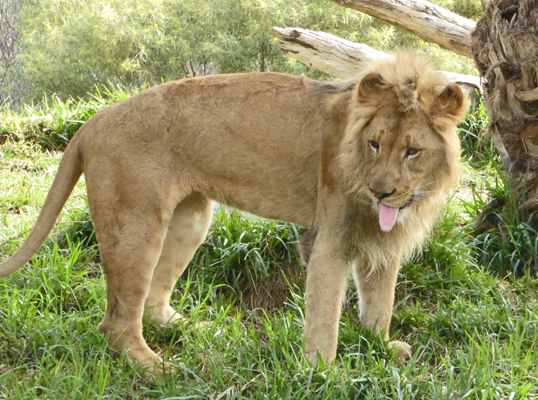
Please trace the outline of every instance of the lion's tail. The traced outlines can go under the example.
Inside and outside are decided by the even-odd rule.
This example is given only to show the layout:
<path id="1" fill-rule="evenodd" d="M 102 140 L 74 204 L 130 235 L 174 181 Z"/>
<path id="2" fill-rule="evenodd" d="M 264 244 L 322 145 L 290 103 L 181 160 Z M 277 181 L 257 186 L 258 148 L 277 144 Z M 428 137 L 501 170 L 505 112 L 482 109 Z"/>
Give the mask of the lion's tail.
<path id="1" fill-rule="evenodd" d="M 48 193 L 43 207 L 34 226 L 26 240 L 19 250 L 12 256 L 0 264 L 0 278 L 5 277 L 19 269 L 27 263 L 42 245 L 51 231 L 55 223 L 58 216 L 82 173 L 82 167 L 79 146 L 75 137 L 67 148 L 59 165 L 58 171 L 51 188 Z"/>

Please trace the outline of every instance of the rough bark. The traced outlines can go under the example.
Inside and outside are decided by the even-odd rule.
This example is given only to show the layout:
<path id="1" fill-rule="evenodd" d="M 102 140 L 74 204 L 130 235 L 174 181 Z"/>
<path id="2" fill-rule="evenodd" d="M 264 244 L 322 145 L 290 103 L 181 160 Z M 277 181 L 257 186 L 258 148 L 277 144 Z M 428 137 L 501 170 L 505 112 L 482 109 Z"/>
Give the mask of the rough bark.
<path id="1" fill-rule="evenodd" d="M 17 55 L 20 50 L 20 33 L 17 26 L 23 1 L 5 0 L 0 0 L 0 105 L 7 102 L 13 106 L 17 103 L 16 101 L 20 94 L 21 89 L 18 85 L 14 84 L 13 77 L 17 72 Z"/>
<path id="2" fill-rule="evenodd" d="M 280 40 L 279 46 L 284 55 L 298 60 L 312 68 L 318 69 L 338 78 L 346 80 L 357 76 L 360 72 L 364 62 L 374 59 L 387 56 L 387 54 L 363 44 L 358 44 L 327 33 L 314 31 L 298 28 L 285 28 L 273 27 L 273 35 Z M 465 75 L 449 72 L 443 72 L 451 82 L 458 83 L 474 99 L 476 95 L 476 90 L 480 90 L 480 77 Z"/>
<path id="3" fill-rule="evenodd" d="M 473 40 L 473 51 L 476 65 L 484 80 L 484 97 L 490 120 L 490 131 L 504 163 L 519 191 L 519 197 L 528 211 L 538 211 L 538 32 L 538 0 L 492 0 L 488 5 L 472 36 Z"/>
<path id="4" fill-rule="evenodd" d="M 362 12 L 389 23 L 416 35 L 425 41 L 436 43 L 442 47 L 464 56 L 472 57 L 471 42 L 471 34 L 477 24 L 473 21 L 465 18 L 424 0 L 330 0 L 336 4 Z"/>

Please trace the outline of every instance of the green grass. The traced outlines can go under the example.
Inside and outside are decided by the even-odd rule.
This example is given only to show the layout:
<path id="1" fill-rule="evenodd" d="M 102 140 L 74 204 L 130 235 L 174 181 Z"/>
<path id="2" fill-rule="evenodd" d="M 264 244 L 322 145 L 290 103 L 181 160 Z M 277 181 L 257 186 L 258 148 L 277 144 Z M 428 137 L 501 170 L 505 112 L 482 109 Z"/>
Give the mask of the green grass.
<path id="1" fill-rule="evenodd" d="M 401 268 L 390 333 L 414 346 L 414 359 L 399 366 L 382 341 L 359 325 L 353 284 L 351 282 L 341 319 L 337 361 L 332 366 L 311 369 L 304 360 L 302 342 L 304 319 L 304 270 L 298 261 L 295 243 L 301 233 L 292 225 L 249 218 L 239 213 L 217 212 L 210 233 L 174 292 L 173 306 L 189 318 L 187 322 L 165 330 L 146 323 L 143 330 L 150 346 L 178 365 L 178 373 L 165 382 L 152 382 L 144 379 L 138 366 L 124 356 L 113 357 L 97 327 L 106 306 L 106 290 L 88 217 L 83 180 L 77 186 L 49 240 L 25 268 L 0 281 L 0 399 L 429 399 L 527 399 L 538 398 L 538 281 L 535 277 L 535 233 L 515 203 L 513 193 L 489 141 L 482 135 L 487 120 L 480 109 L 462 127 L 466 168 L 462 186 L 452 197 L 425 250 Z M 0 255 L 2 259 L 15 252 L 35 220 L 54 175 L 61 153 L 50 150 L 63 147 L 62 141 L 43 125 L 40 129 L 44 139 L 27 138 L 25 131 L 9 131 L 0 150 Z M 474 220 L 488 203 L 486 223 L 475 227 Z M 61 125 L 54 132 L 66 132 Z M 73 102 L 73 109 L 83 108 Z"/>
<path id="2" fill-rule="evenodd" d="M 97 87 L 95 93 L 89 95 L 89 100 L 77 100 L 70 98 L 64 101 L 54 95 L 49 97 L 45 96 L 39 106 L 27 105 L 19 112 L 12 111 L 7 103 L 0 107 L 0 139 L 0 143 L 8 139 L 19 141 L 29 141 L 37 144 L 45 150 L 59 150 L 64 149 L 80 126 L 94 114 L 106 106 L 129 97 L 140 90 L 129 91 L 120 86 L 109 84 L 109 86 L 101 88 Z"/>

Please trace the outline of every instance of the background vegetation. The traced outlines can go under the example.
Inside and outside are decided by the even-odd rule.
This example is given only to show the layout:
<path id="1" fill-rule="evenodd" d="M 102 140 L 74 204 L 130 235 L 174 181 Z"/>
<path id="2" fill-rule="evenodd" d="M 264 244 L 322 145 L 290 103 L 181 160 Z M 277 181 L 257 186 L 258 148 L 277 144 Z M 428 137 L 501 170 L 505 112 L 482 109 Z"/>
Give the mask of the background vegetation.
<path id="1" fill-rule="evenodd" d="M 281 56 L 271 32 L 272 26 L 296 26 L 333 33 L 347 39 L 368 44 L 380 50 L 388 50 L 398 46 L 410 46 L 427 52 L 437 59 L 442 68 L 466 73 L 474 71 L 472 62 L 400 31 L 373 18 L 336 5 L 324 0 L 167 0 L 0 0 L 0 5 L 15 4 L 6 12 L 0 33 L 0 42 L 11 39 L 8 19 L 17 20 L 17 46 L 12 48 L 9 65 L 0 65 L 0 76 L 7 76 L 0 90 L 0 101 L 11 95 L 11 104 L 40 103 L 44 94 L 55 94 L 62 99 L 84 97 L 97 85 L 120 84 L 131 89 L 194 75 L 217 72 L 264 71 L 275 71 L 324 77 L 322 73 L 308 69 L 302 64 Z M 478 18 L 482 12 L 479 0 L 439 0 L 435 2 L 471 18 Z"/>
<path id="2" fill-rule="evenodd" d="M 532 399 L 538 397 L 538 295 L 537 234 L 517 205 L 491 141 L 484 134 L 488 116 L 479 105 L 461 126 L 465 173 L 424 251 L 401 269 L 391 333 L 412 345 L 416 353 L 411 361 L 399 366 L 382 341 L 359 326 L 353 283 L 349 289 L 342 317 L 337 361 L 331 368 L 309 368 L 302 354 L 305 270 L 298 261 L 295 243 L 302 232 L 292 225 L 250 218 L 237 212 L 217 211 L 207 239 L 178 284 L 172 304 L 188 318 L 185 323 L 166 329 L 147 324 L 144 328 L 149 344 L 177 364 L 179 372 L 165 383 L 148 381 L 124 355 L 114 359 L 97 327 L 106 305 L 105 284 L 87 209 L 84 180 L 78 184 L 49 240 L 26 267 L 0 282 L 0 399 L 273 399 Z M 328 78 L 278 54 L 270 29 L 273 25 L 302 27 L 329 32 L 385 50 L 404 44 L 433 55 L 443 69 L 469 73 L 474 69 L 469 62 L 365 16 L 320 0 L 218 0 L 112 0 L 0 0 L 0 19 L 13 21 L 15 29 L 0 23 L 0 42 L 14 39 L 11 53 L 0 51 L 0 73 L 0 101 L 4 100 L 0 121 L 0 260 L 14 253 L 34 223 L 56 171 L 61 152 L 79 127 L 100 109 L 161 81 L 206 73 L 258 70 L 275 70 Z M 479 0 L 450 0 L 438 3 L 474 20 L 482 14 Z"/>

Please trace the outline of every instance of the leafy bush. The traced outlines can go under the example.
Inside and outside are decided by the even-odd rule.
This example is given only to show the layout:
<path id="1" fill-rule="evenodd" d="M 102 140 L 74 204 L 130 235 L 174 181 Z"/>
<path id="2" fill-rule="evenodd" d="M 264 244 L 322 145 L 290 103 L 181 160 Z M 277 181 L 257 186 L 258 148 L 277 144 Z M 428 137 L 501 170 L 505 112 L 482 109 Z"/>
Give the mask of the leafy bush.
<path id="1" fill-rule="evenodd" d="M 24 72 L 20 78 L 25 89 L 24 102 L 41 100 L 44 93 L 55 94 L 64 100 L 70 97 L 84 97 L 95 85 L 118 84 L 133 88 L 210 72 L 271 71 L 287 72 L 317 77 L 324 76 L 321 72 L 310 70 L 302 64 L 281 56 L 270 29 L 274 26 L 296 26 L 333 33 L 353 41 L 365 43 L 382 50 L 404 45 L 412 46 L 432 54 L 444 68 L 467 72 L 474 69 L 470 61 L 440 49 L 436 45 L 425 44 L 413 36 L 365 15 L 336 5 L 324 0 L 222 0 L 218 2 L 207 0 L 86 0 L 36 0 L 25 5 L 21 25 L 24 52 L 18 56 Z"/>

